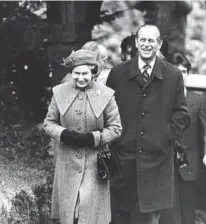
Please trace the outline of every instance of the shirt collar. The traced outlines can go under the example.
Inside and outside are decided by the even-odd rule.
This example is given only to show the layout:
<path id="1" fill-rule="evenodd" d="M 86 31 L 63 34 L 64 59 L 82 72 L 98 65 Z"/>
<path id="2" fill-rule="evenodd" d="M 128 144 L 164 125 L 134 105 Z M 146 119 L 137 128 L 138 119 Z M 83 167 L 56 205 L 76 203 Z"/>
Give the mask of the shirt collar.
<path id="1" fill-rule="evenodd" d="M 186 87 L 184 87 L 184 92 L 186 98 L 187 95 L 187 91 Z"/>
<path id="2" fill-rule="evenodd" d="M 138 65 L 140 70 L 140 72 L 146 63 L 142 60 L 140 56 L 138 56 Z M 156 60 L 156 57 L 148 64 L 152 67 L 150 68 L 152 71 Z"/>

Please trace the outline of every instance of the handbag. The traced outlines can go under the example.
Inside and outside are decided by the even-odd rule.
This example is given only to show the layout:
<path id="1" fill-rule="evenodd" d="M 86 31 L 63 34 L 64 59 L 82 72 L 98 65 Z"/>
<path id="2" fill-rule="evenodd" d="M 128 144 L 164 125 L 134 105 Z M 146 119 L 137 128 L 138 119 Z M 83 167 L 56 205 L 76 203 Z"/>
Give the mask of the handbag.
<path id="1" fill-rule="evenodd" d="M 109 151 L 101 151 L 103 152 L 98 152 L 97 157 L 97 165 L 99 177 L 103 180 L 106 179 L 111 179 L 117 177 L 119 177 L 121 172 L 120 171 L 120 166 L 119 162 L 117 158 L 114 154 L 113 152 Z"/>
<path id="2" fill-rule="evenodd" d="M 174 149 L 174 154 L 175 164 L 178 169 L 189 165 L 189 164 L 186 153 L 185 150 L 186 152 L 186 146 L 185 146 L 179 142 L 180 141 L 175 140 Z"/>

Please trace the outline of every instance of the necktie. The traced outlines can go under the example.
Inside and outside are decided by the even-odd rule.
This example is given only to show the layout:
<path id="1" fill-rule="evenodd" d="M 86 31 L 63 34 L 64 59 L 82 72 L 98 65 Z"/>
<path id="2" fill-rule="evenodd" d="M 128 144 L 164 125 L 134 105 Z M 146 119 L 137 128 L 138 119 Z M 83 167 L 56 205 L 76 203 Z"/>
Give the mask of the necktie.
<path id="1" fill-rule="evenodd" d="M 143 70 L 142 75 L 144 81 L 147 82 L 150 76 L 148 72 L 148 69 L 152 67 L 148 64 L 146 64 L 143 66 Z"/>

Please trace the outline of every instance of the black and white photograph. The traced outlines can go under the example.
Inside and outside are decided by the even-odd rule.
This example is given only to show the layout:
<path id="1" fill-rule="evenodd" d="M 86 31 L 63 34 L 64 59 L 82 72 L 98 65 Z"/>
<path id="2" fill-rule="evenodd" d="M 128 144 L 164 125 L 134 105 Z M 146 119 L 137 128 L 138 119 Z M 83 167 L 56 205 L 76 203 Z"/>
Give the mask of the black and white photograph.
<path id="1" fill-rule="evenodd" d="M 78 0 L 56 1 L 45 1 L 16 0 L 12 1 L 0 1 L 0 224 L 206 224 L 206 1 L 202 0 L 169 1 L 127 0 L 82 1 Z"/>

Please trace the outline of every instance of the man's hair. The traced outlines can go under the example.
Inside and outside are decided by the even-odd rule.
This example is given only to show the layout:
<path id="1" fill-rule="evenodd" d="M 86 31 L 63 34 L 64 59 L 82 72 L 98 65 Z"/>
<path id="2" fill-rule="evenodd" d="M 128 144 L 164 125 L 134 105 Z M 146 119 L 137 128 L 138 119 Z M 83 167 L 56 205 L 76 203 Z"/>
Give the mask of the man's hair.
<path id="1" fill-rule="evenodd" d="M 181 65 L 187 68 L 188 74 L 191 68 L 191 65 L 189 61 L 184 54 L 183 54 L 179 52 L 176 53 L 173 55 L 173 60 L 171 61 L 173 64 L 179 66 L 177 65 Z"/>
<path id="2" fill-rule="evenodd" d="M 142 28 L 149 27 L 155 27 L 159 33 L 159 37 L 157 38 L 159 42 L 160 40 L 161 42 L 162 38 L 161 33 L 159 27 L 157 25 L 151 24 L 144 24 L 142 25 L 138 28 L 138 29 L 136 33 L 136 38 L 138 38 L 139 33 Z"/>

